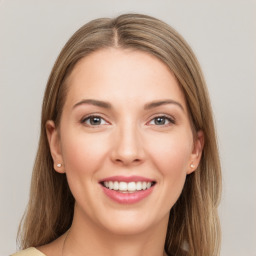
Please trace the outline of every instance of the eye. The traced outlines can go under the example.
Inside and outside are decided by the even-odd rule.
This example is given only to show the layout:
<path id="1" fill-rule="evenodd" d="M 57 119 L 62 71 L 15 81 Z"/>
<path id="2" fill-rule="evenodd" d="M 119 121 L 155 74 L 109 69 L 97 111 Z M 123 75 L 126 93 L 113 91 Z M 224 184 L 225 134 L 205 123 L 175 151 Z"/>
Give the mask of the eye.
<path id="1" fill-rule="evenodd" d="M 103 117 L 97 116 L 89 116 L 85 118 L 80 122 L 84 123 L 89 126 L 95 126 L 104 125 L 108 124 L 107 121 L 102 118 Z"/>
<path id="2" fill-rule="evenodd" d="M 154 125 L 161 126 L 167 125 L 171 123 L 174 124 L 175 122 L 172 118 L 165 116 L 158 116 L 154 118 L 149 122 L 150 125 Z"/>

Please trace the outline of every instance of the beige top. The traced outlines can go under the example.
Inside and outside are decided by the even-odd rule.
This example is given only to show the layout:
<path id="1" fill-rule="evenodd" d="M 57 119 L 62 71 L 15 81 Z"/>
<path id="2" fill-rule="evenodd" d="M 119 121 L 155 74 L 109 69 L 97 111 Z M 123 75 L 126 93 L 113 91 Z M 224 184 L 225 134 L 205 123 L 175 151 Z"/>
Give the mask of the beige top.
<path id="1" fill-rule="evenodd" d="M 47 256 L 41 252 L 34 247 L 29 247 L 31 248 L 28 248 L 24 250 L 23 250 L 11 255 L 12 256 Z"/>

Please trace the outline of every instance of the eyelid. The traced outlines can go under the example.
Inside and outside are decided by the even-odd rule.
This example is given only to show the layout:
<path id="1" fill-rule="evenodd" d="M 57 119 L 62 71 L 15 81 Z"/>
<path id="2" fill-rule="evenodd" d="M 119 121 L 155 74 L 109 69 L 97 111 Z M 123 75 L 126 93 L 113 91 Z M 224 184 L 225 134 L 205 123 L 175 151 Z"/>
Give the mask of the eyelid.
<path id="1" fill-rule="evenodd" d="M 110 124 L 110 122 L 106 120 L 107 119 L 101 116 L 103 115 L 99 114 L 95 113 L 97 114 L 89 114 L 85 116 L 84 116 L 81 118 L 80 123 L 81 123 L 87 126 L 88 127 L 96 128 L 100 126 Z M 95 117 L 99 118 L 105 121 L 106 123 L 107 124 L 92 125 L 87 124 L 85 123 L 87 119 L 88 120 L 89 118 L 93 118 Z"/>
<path id="2" fill-rule="evenodd" d="M 153 120 L 156 118 L 160 117 L 165 118 L 170 122 L 169 124 L 161 125 L 157 125 L 160 126 L 167 126 L 175 124 L 176 122 L 175 118 L 169 115 L 165 114 L 155 114 L 154 116 L 150 118 L 150 120 L 146 123 L 148 124 Z M 155 126 L 157 126 L 156 124 Z"/>
<path id="3" fill-rule="evenodd" d="M 100 126 L 107 125 L 111 124 L 106 118 L 101 115 L 103 114 L 96 113 L 92 113 L 94 114 L 89 114 L 85 116 L 84 116 L 80 119 L 80 123 L 83 124 L 84 124 L 88 127 L 96 128 Z M 162 114 L 158 113 L 160 114 L 156 114 L 150 117 L 150 120 L 145 124 L 150 125 L 149 123 L 154 120 L 154 119 L 159 117 L 164 118 L 166 118 L 169 122 L 168 124 L 158 125 L 153 125 L 156 126 L 160 126 L 165 127 L 171 125 L 176 124 L 176 121 L 174 117 L 167 114 Z M 90 118 L 94 118 L 92 117 L 97 117 L 105 121 L 107 123 L 105 124 L 93 125 L 87 124 L 84 122 Z"/>

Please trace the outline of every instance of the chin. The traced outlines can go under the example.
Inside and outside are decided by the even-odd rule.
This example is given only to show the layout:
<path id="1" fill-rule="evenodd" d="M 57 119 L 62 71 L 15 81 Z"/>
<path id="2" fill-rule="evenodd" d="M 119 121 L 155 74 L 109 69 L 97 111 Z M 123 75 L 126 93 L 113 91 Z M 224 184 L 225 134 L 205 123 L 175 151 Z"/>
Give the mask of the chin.
<path id="1" fill-rule="evenodd" d="M 104 222 L 101 222 L 101 226 L 102 224 L 106 230 L 113 234 L 118 235 L 134 235 L 144 233 L 148 231 L 152 230 L 163 221 L 166 223 L 166 218 L 160 218 L 160 216 L 155 216 L 148 214 L 148 211 L 138 212 L 137 212 L 133 210 L 124 210 L 122 211 L 118 211 L 110 214 L 110 213 L 104 217 Z M 169 213 L 167 216 L 167 222 L 169 218 Z"/>
<path id="2" fill-rule="evenodd" d="M 117 235 L 134 235 L 138 234 L 143 233 L 149 230 L 152 225 L 148 223 L 142 223 L 137 220 L 138 221 L 126 221 L 122 220 L 118 221 L 118 220 L 114 222 L 116 223 L 111 223 L 108 225 L 105 224 L 105 228 L 111 233 Z"/>

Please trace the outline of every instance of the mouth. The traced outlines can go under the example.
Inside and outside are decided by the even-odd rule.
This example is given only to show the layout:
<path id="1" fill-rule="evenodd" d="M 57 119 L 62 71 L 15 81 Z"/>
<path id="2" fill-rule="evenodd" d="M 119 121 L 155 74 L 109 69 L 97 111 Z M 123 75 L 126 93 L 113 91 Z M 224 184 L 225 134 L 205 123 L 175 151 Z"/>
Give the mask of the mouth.
<path id="1" fill-rule="evenodd" d="M 106 188 L 110 190 L 113 190 L 120 193 L 133 193 L 147 190 L 154 186 L 157 183 L 154 181 L 129 181 L 131 182 L 112 180 L 107 180 L 109 181 L 104 181 L 100 182 L 101 185 Z"/>
<path id="2" fill-rule="evenodd" d="M 113 176 L 100 180 L 99 182 L 105 195 L 113 201 L 120 204 L 134 204 L 147 199 L 153 192 L 155 186 L 157 182 L 151 179 L 145 177 L 137 176 Z"/>

